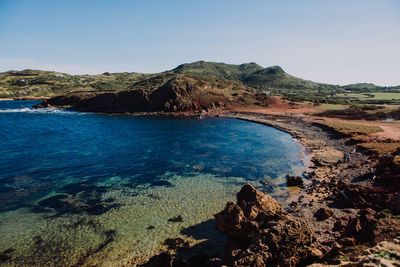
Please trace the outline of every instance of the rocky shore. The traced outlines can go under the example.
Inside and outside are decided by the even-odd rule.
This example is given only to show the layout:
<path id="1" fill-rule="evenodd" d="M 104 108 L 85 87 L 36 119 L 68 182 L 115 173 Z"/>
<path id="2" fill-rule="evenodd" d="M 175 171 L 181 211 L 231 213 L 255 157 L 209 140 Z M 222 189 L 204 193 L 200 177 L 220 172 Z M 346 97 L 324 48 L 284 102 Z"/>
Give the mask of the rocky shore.
<path id="1" fill-rule="evenodd" d="M 106 109 L 106 112 L 137 116 L 194 116 L 199 118 L 210 117 L 223 117 L 250 121 L 267 125 L 289 133 L 305 147 L 311 162 L 310 170 L 301 177 L 288 177 L 288 185 L 293 187 L 291 196 L 280 207 L 273 199 L 249 186 L 244 187 L 238 194 L 238 204 L 228 203 L 224 211 L 216 215 L 216 227 L 232 239 L 226 245 L 224 257 L 210 257 L 202 254 L 190 253 L 192 258 L 182 257 L 182 250 L 191 250 L 183 240 L 168 240 L 170 249 L 152 258 L 145 266 L 302 266 L 314 263 L 325 264 L 349 264 L 353 266 L 360 261 L 361 253 L 383 241 L 396 239 L 400 232 L 399 216 L 400 212 L 400 182 L 400 168 L 398 151 L 392 155 L 370 154 L 356 146 L 353 140 L 321 125 L 316 117 L 312 119 L 299 115 L 282 115 L 248 112 L 234 112 L 226 105 L 211 103 L 204 105 L 180 109 L 172 112 L 168 109 L 160 108 L 155 111 L 139 112 L 127 109 Z M 73 96 L 67 99 L 55 98 L 44 102 L 37 107 L 68 105 L 74 105 L 75 109 L 83 110 L 75 103 L 77 99 L 82 103 L 81 97 Z M 394 264 L 399 264 L 400 254 L 391 255 Z M 177 89 L 173 85 L 165 88 Z M 192 99 L 187 103 L 198 103 Z M 184 96 L 190 96 L 188 89 Z M 90 111 L 104 112 L 104 109 Z"/>
<path id="2" fill-rule="evenodd" d="M 291 197 L 281 206 L 268 195 L 257 190 L 250 185 L 244 186 L 237 196 L 237 204 L 229 202 L 224 210 L 214 216 L 216 228 L 230 238 L 225 248 L 225 255 L 221 257 L 211 257 L 204 255 L 194 255 L 189 259 L 180 257 L 180 249 L 190 250 L 179 245 L 152 258 L 145 266 L 302 266 L 310 265 L 369 266 L 385 263 L 389 266 L 399 266 L 400 254 L 400 247 L 397 239 L 400 233 L 400 199 L 398 179 L 400 171 L 396 155 L 369 155 L 359 149 L 348 139 L 322 128 L 314 121 L 302 117 L 238 112 L 219 112 L 206 115 L 234 118 L 268 125 L 289 133 L 306 147 L 312 163 L 310 170 L 301 177 L 288 177 L 288 184 L 296 185 Z"/>

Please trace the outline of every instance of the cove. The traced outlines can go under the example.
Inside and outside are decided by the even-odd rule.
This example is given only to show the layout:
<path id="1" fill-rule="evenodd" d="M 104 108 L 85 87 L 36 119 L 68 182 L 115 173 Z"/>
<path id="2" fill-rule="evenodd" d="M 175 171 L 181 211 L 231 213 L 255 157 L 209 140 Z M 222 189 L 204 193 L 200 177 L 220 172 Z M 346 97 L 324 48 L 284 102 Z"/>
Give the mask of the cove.
<path id="1" fill-rule="evenodd" d="M 139 117 L 115 116 L 67 111 L 52 108 L 35 110 L 31 108 L 38 101 L 0 101 L 0 251 L 4 263 L 12 262 L 18 265 L 45 265 L 51 263 L 56 266 L 75 265 L 98 265 L 123 264 L 142 261 L 162 249 L 164 240 L 171 237 L 181 237 L 192 245 L 202 243 L 205 250 L 215 251 L 215 247 L 224 242 L 224 236 L 213 230 L 212 215 L 223 209 L 227 201 L 235 201 L 235 195 L 242 185 L 249 183 L 281 200 L 288 196 L 284 178 L 286 174 L 299 175 L 305 170 L 302 161 L 303 148 L 288 134 L 263 125 L 239 120 L 220 118 L 197 119 L 191 118 Z M 182 216 L 182 221 L 170 220 Z"/>

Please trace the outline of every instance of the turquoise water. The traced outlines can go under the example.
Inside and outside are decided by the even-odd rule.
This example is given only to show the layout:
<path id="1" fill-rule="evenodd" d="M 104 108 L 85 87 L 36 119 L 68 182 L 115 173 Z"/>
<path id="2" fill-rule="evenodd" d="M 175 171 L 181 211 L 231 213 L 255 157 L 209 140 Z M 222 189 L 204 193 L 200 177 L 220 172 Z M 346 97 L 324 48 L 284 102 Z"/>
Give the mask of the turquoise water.
<path id="1" fill-rule="evenodd" d="M 203 243 L 205 252 L 213 251 L 223 243 L 224 237 L 213 230 L 212 214 L 221 211 L 228 200 L 235 200 L 235 194 L 243 184 L 250 183 L 282 200 L 287 197 L 284 175 L 289 174 L 301 174 L 304 169 L 302 147 L 287 134 L 267 126 L 238 120 L 218 118 L 208 119 L 115 116 L 74 112 L 51 108 L 37 110 L 30 108 L 36 101 L 0 101 L 0 254 L 0 262 L 6 265 L 19 264 L 42 265 L 101 265 L 106 266 L 141 261 L 165 248 L 163 241 L 169 237 L 182 237 L 193 245 Z M 168 220 L 179 215 L 183 218 L 183 222 L 172 222 Z"/>

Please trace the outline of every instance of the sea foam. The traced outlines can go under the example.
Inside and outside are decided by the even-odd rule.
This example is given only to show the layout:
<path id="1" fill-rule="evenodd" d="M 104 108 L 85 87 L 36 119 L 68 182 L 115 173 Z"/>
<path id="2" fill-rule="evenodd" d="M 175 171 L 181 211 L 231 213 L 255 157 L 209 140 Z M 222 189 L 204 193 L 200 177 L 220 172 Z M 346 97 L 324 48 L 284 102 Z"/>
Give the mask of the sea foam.
<path id="1" fill-rule="evenodd" d="M 53 113 L 64 114 L 70 114 L 81 115 L 86 113 L 67 110 L 65 109 L 53 108 L 42 108 L 38 109 L 34 108 L 30 108 L 26 107 L 27 108 L 11 109 L 0 109 L 0 113 L 38 113 L 49 114 Z"/>

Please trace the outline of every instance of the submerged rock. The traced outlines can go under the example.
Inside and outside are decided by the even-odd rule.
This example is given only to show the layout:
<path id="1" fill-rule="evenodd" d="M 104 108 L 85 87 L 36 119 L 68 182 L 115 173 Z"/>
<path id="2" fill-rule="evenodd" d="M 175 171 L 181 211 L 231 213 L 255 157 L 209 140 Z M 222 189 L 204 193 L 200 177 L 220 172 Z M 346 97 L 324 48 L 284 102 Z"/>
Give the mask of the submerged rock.
<path id="1" fill-rule="evenodd" d="M 170 219 L 167 220 L 170 222 L 182 222 L 183 220 L 182 216 L 180 215 L 178 215 L 178 216 L 170 218 Z"/>
<path id="2" fill-rule="evenodd" d="M 14 252 L 14 249 L 10 248 L 0 253 L 0 263 L 3 263 L 9 260 L 10 258 L 11 260 L 11 256 L 10 254 Z"/>
<path id="3" fill-rule="evenodd" d="M 164 245 L 165 245 L 170 249 L 175 249 L 179 247 L 189 247 L 189 243 L 184 241 L 182 238 L 168 238 L 164 241 Z"/>
<path id="4" fill-rule="evenodd" d="M 158 180 L 160 181 L 155 181 L 150 184 L 153 187 L 159 186 L 164 187 L 173 187 L 173 183 L 172 185 L 170 182 L 162 180 Z"/>
<path id="5" fill-rule="evenodd" d="M 234 266 L 293 266 L 311 263 L 324 255 L 318 248 L 313 246 L 314 237 L 311 230 L 304 221 L 293 217 L 284 211 L 274 199 L 267 194 L 260 192 L 250 185 L 245 185 L 237 195 L 237 204 L 228 201 L 225 209 L 221 212 L 215 215 L 216 225 L 217 229 L 234 239 L 233 243 L 227 251 L 227 264 Z"/>

